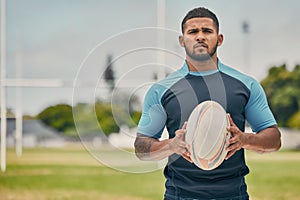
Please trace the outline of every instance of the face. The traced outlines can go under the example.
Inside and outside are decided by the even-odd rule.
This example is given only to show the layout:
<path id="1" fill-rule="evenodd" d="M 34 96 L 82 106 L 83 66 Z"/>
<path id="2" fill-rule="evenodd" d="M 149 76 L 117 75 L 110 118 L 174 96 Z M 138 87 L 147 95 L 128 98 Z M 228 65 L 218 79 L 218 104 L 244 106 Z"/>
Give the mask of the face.
<path id="1" fill-rule="evenodd" d="M 184 47 L 187 55 L 187 59 L 190 59 L 198 61 L 204 61 L 208 60 L 212 58 L 217 58 L 216 51 L 218 46 L 222 45 L 223 39 L 223 34 L 218 34 L 217 29 L 212 19 L 208 18 L 194 18 L 187 20 L 185 24 L 183 35 L 179 37 L 180 46 Z"/>

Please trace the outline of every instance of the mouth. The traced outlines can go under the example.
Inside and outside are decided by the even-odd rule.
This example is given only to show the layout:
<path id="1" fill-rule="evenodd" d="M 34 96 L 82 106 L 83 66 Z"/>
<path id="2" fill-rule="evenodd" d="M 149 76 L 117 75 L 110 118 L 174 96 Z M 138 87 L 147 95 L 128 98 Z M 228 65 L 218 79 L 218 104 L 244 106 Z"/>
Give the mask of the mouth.
<path id="1" fill-rule="evenodd" d="M 194 45 L 194 48 L 208 48 L 208 45 L 204 43 L 198 43 Z"/>

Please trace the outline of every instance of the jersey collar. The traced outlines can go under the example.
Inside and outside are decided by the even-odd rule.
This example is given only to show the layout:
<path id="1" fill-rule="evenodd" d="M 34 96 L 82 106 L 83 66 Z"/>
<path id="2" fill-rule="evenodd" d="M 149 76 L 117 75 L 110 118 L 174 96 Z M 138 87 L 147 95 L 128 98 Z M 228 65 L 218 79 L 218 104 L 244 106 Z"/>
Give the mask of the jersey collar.
<path id="1" fill-rule="evenodd" d="M 221 71 L 222 65 L 223 65 L 218 58 L 218 69 L 216 70 L 210 70 L 206 71 L 196 72 L 189 71 L 188 65 L 186 61 L 186 59 L 183 66 L 181 69 L 181 72 L 185 74 L 186 75 L 188 74 L 196 76 L 205 76 L 213 74 L 218 72 Z"/>

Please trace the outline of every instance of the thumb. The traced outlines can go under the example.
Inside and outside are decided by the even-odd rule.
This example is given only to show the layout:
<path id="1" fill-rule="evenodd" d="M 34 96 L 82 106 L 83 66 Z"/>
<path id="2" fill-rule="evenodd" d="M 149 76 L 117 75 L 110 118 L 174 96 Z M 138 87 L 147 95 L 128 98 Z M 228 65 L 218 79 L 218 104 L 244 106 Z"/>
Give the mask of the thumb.
<path id="1" fill-rule="evenodd" d="M 184 122 L 184 123 L 181 129 L 179 129 L 176 131 L 175 132 L 175 136 L 180 137 L 184 137 L 186 132 L 187 122 Z"/>
<path id="2" fill-rule="evenodd" d="M 187 132 L 186 128 L 187 126 L 187 122 L 185 121 L 181 129 L 179 130 L 178 130 L 177 134 L 178 138 L 179 138 L 184 141 L 185 141 L 186 132 Z"/>
<path id="3" fill-rule="evenodd" d="M 186 130 L 187 125 L 187 121 L 185 121 L 182 127 L 183 130 Z"/>

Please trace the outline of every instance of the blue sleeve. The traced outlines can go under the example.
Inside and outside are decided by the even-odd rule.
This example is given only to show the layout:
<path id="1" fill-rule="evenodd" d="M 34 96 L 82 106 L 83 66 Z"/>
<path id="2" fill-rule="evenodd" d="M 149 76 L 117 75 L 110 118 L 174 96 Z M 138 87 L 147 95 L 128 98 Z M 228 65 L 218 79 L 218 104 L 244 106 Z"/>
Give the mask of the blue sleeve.
<path id="1" fill-rule="evenodd" d="M 263 89 L 259 83 L 255 80 L 251 83 L 250 93 L 250 97 L 245 109 L 246 120 L 247 120 L 251 127 L 254 132 L 258 132 L 273 125 L 276 125 L 276 121 L 270 109 Z"/>
<path id="2" fill-rule="evenodd" d="M 139 122 L 137 132 L 144 135 L 154 138 L 160 138 L 164 129 L 166 121 L 167 116 L 165 111 L 160 101 L 160 93 L 161 93 L 158 87 L 153 85 L 147 93 L 144 102 L 143 110 L 141 118 Z"/>

